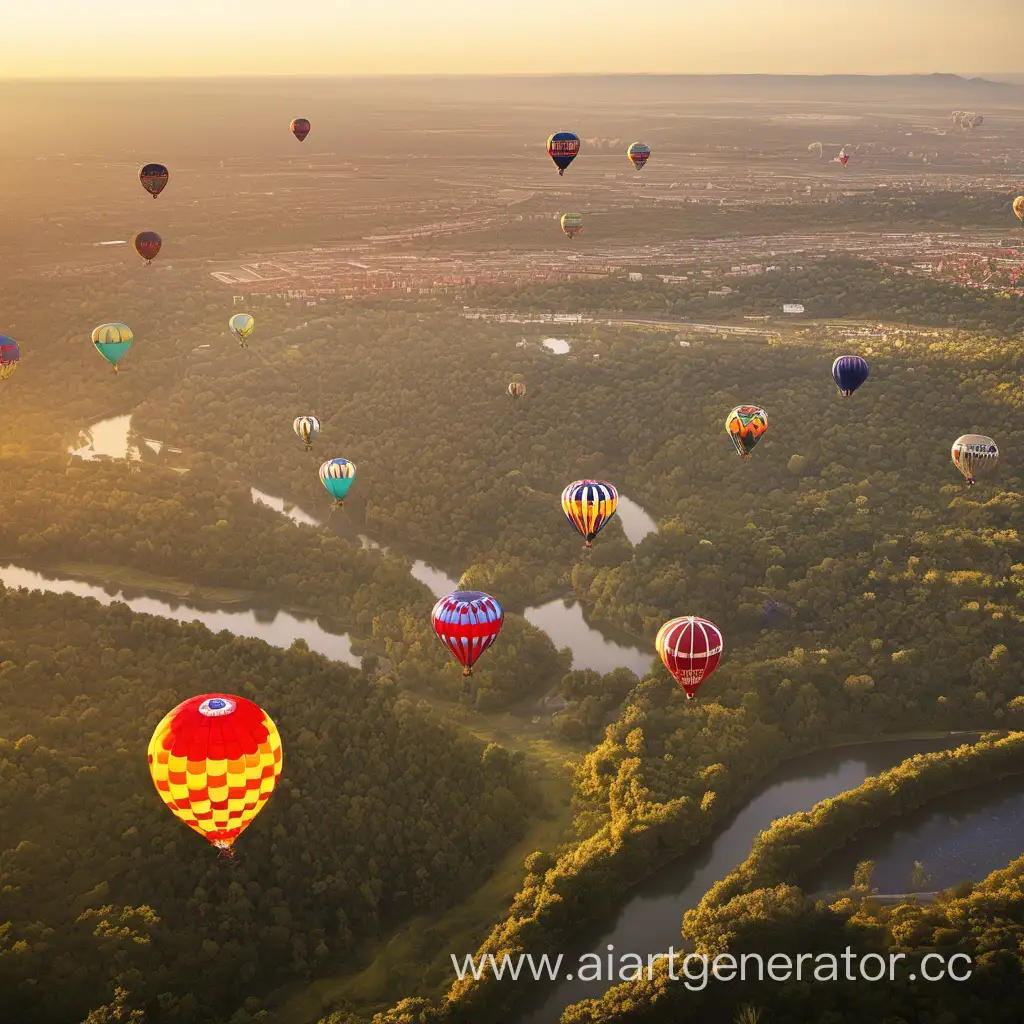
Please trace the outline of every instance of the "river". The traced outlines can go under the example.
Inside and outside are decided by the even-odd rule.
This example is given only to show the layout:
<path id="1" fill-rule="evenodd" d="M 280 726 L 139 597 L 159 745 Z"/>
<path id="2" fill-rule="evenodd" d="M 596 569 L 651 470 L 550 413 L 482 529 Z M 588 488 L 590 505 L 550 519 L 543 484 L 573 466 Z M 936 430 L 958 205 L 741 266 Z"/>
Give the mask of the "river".
<path id="1" fill-rule="evenodd" d="M 558 599 L 525 609 L 524 618 L 549 635 L 558 648 L 569 646 L 573 653 L 573 669 L 590 669 L 605 673 L 624 666 L 642 676 L 650 667 L 654 650 L 637 646 L 628 635 L 597 628 L 586 621 L 581 604 Z M 230 628 L 284 647 L 300 635 L 313 649 L 344 661 L 347 657 L 331 653 L 342 640 L 348 652 L 348 640 L 323 631 L 313 620 L 299 620 L 282 611 L 280 623 L 257 623 L 262 632 L 254 632 L 253 612 L 225 611 L 205 611 L 190 605 L 181 606 L 192 609 L 186 617 L 220 622 L 214 629 Z M 82 433 L 89 441 L 83 448 L 69 450 L 74 455 L 89 460 L 102 457 L 138 459 L 139 451 L 129 445 L 131 414 L 102 419 Z M 658 528 L 655 520 L 639 505 L 620 493 L 617 513 L 627 538 L 635 545 Z M 298 525 L 320 527 L 325 521 L 273 494 L 251 486 L 252 500 L 280 512 Z M 458 581 L 420 558 L 413 561 L 410 572 L 437 597 L 458 589 Z M 342 523 L 338 522 L 335 527 L 341 535 L 359 542 L 364 549 L 377 549 L 388 555 L 388 547 Z M 138 599 L 154 605 L 136 609 L 169 615 L 158 606 L 167 604 L 154 596 Z M 50 581 L 53 585 L 90 587 L 79 581 Z M 161 442 L 146 441 L 158 453 Z M 108 595 L 99 587 L 90 596 Z M 223 622 L 216 616 L 229 616 Z M 287 640 L 283 644 L 274 636 Z M 237 630 L 226 622 L 237 624 Z"/>
<path id="2" fill-rule="evenodd" d="M 857 862 L 865 860 L 875 861 L 872 883 L 880 894 L 941 891 L 966 880 L 977 881 L 1023 854 L 1022 831 L 1024 827 L 1024 788 L 1020 778 L 1011 778 L 987 786 L 948 795 L 915 812 L 903 816 L 893 825 L 883 824 L 828 858 L 804 882 L 807 892 L 833 892 L 850 885 Z M 914 861 L 920 862 L 923 871 L 914 877 Z"/>
<path id="3" fill-rule="evenodd" d="M 137 612 L 163 616 L 181 622 L 199 621 L 213 631 L 228 630 L 238 636 L 259 638 L 274 646 L 287 649 L 297 639 L 303 639 L 312 651 L 356 667 L 362 662 L 353 652 L 347 635 L 330 633 L 321 628 L 315 619 L 302 617 L 283 610 L 266 610 L 254 608 L 232 609 L 200 606 L 186 601 L 150 595 L 128 588 L 129 596 L 124 591 L 113 586 L 107 588 L 81 580 L 57 577 L 13 565 L 0 568 L 0 581 L 7 587 L 22 587 L 54 593 L 68 593 L 83 597 L 92 597 L 106 605 L 121 601 Z"/>
<path id="4" fill-rule="evenodd" d="M 952 748 L 973 736 L 924 740 L 895 740 L 825 750 L 790 761 L 772 774 L 764 788 L 728 818 L 715 837 L 691 853 L 668 864 L 627 893 L 625 901 L 613 917 L 585 930 L 564 948 L 564 961 L 572 964 L 583 953 L 607 954 L 609 943 L 615 947 L 616 956 L 630 951 L 642 957 L 680 947 L 682 915 L 697 904 L 709 888 L 748 856 L 756 836 L 778 818 L 800 811 L 861 784 L 866 778 L 892 767 L 914 754 Z M 587 998 L 599 998 L 611 985 L 606 982 L 563 979 L 557 982 L 531 982 L 530 993 L 508 1019 L 507 1024 L 556 1024 L 566 1006 Z M 843 875 L 845 884 L 853 871 Z"/>

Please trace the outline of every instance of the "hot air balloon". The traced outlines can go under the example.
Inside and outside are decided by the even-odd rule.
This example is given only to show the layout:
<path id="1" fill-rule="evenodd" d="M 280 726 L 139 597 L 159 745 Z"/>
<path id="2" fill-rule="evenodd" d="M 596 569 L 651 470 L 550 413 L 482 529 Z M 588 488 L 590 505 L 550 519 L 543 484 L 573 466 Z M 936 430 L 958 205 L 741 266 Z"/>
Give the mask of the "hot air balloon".
<path id="1" fill-rule="evenodd" d="M 640 142 L 634 142 L 628 148 L 627 155 L 638 172 L 643 168 L 650 156 L 651 150 L 647 144 Z"/>
<path id="2" fill-rule="evenodd" d="M 838 157 L 838 161 L 841 165 L 846 166 L 850 158 L 844 148 L 840 153 Z"/>
<path id="3" fill-rule="evenodd" d="M 832 367 L 832 374 L 837 386 L 844 398 L 850 396 L 865 382 L 869 375 L 869 368 L 867 363 L 862 357 L 850 355 L 844 355 L 835 360 Z"/>
<path id="4" fill-rule="evenodd" d="M 507 388 L 507 393 L 516 400 L 524 396 L 526 392 L 526 388 L 525 384 L 519 381 L 511 381 Z"/>
<path id="5" fill-rule="evenodd" d="M 346 496 L 356 476 L 356 469 L 355 464 L 343 458 L 336 458 L 327 461 L 321 465 L 319 472 L 320 478 L 325 487 L 335 500 L 333 507 L 342 507 Z"/>
<path id="6" fill-rule="evenodd" d="M 952 445 L 951 454 L 953 463 L 966 479 L 968 485 L 974 485 L 976 475 L 986 473 L 994 468 L 998 460 L 998 449 L 995 443 L 990 437 L 976 434 L 967 434 L 959 437 Z"/>
<path id="7" fill-rule="evenodd" d="M 605 482 L 593 480 L 580 480 L 569 484 L 561 494 L 562 509 L 567 518 L 586 541 L 585 548 L 591 548 L 593 540 L 615 513 L 618 500 L 618 492 L 614 486 Z"/>
<path id="8" fill-rule="evenodd" d="M 142 185 L 155 199 L 167 185 L 169 178 L 169 172 L 165 165 L 158 163 L 147 163 L 140 168 L 139 177 Z"/>
<path id="9" fill-rule="evenodd" d="M 572 132 L 560 131 L 550 136 L 547 143 L 547 152 L 559 169 L 559 174 L 563 175 L 565 170 L 577 156 L 581 145 L 579 136 Z"/>
<path id="10" fill-rule="evenodd" d="M 310 122 L 304 118 L 296 118 L 291 121 L 290 130 L 301 143 L 306 138 L 310 131 Z"/>
<path id="11" fill-rule="evenodd" d="M 0 334 L 0 381 L 5 380 L 12 376 L 18 367 L 20 359 L 20 350 L 18 344 L 12 338 Z"/>
<path id="12" fill-rule="evenodd" d="M 321 429 L 320 421 L 314 416 L 299 416 L 293 422 L 293 429 L 297 436 L 306 443 L 306 451 L 311 450 L 313 442 L 319 434 Z"/>
<path id="13" fill-rule="evenodd" d="M 463 665 L 463 676 L 471 676 L 473 666 L 480 656 L 496 639 L 502 627 L 504 616 L 503 610 L 496 599 L 485 593 L 477 591 L 456 591 L 439 599 L 432 610 L 432 626 L 437 636 L 459 663 Z"/>
<path id="14" fill-rule="evenodd" d="M 813 151 L 817 150 L 819 159 L 823 159 L 823 144 L 820 142 L 812 142 L 808 147 L 808 151 Z"/>
<path id="15" fill-rule="evenodd" d="M 1013 206 L 1013 210 L 1018 219 L 1024 222 L 1024 196 L 1019 196 L 1014 201 Z"/>
<path id="16" fill-rule="evenodd" d="M 686 616 L 670 620 L 660 628 L 655 641 L 656 650 L 665 666 L 683 689 L 687 699 L 693 699 L 702 682 L 717 669 L 723 650 L 723 637 L 719 628 L 708 620 L 693 616 Z"/>
<path id="17" fill-rule="evenodd" d="M 247 340 L 253 332 L 255 324 L 254 318 L 249 313 L 236 313 L 230 317 L 228 324 L 231 331 L 236 337 L 241 347 L 247 347 Z"/>
<path id="18" fill-rule="evenodd" d="M 115 372 L 118 372 L 118 364 L 127 352 L 133 341 L 133 334 L 130 328 L 122 323 L 106 323 L 95 328 L 92 333 L 91 339 L 100 355 L 113 366 Z"/>
<path id="19" fill-rule="evenodd" d="M 169 712 L 157 726 L 148 745 L 149 770 L 158 793 L 176 817 L 230 857 L 232 844 L 263 808 L 274 789 L 282 769 L 282 745 L 277 728 L 265 711 L 245 698 L 223 694 L 204 694 L 186 700 Z"/>
<path id="20" fill-rule="evenodd" d="M 150 231 L 144 231 L 136 234 L 133 238 L 132 243 L 137 252 L 151 265 L 151 261 L 157 256 L 160 251 L 162 244 L 162 239 L 156 232 Z"/>
<path id="21" fill-rule="evenodd" d="M 582 231 L 583 224 L 582 215 L 578 213 L 567 213 L 561 216 L 560 222 L 563 232 L 572 240 L 576 235 Z"/>
<path id="22" fill-rule="evenodd" d="M 728 415 L 725 422 L 725 429 L 742 459 L 747 460 L 754 447 L 766 431 L 768 426 L 768 419 L 764 409 L 749 404 L 735 407 Z"/>

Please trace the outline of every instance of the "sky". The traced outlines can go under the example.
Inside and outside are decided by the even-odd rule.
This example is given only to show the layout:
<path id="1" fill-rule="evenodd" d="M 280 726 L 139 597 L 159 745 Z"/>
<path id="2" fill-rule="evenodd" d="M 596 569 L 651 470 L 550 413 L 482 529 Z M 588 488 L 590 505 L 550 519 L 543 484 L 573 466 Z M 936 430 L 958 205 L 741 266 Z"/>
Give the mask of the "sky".
<path id="1" fill-rule="evenodd" d="M 610 0 L 161 0 L 0 0 L 0 78 L 109 78 L 292 75 L 638 73 L 683 74 L 732 73 L 1024 73 L 1024 52 L 1017 27 L 1022 0 Z"/>

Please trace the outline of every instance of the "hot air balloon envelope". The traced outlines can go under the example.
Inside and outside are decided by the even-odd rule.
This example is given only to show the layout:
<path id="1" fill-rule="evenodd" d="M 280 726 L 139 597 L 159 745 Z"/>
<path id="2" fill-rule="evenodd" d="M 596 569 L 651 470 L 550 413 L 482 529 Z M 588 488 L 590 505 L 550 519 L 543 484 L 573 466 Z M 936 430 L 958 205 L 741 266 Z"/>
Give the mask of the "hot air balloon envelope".
<path id="1" fill-rule="evenodd" d="M 509 382 L 507 389 L 508 394 L 515 399 L 518 399 L 524 396 L 526 392 L 526 387 L 524 383 L 517 381 Z"/>
<path id="2" fill-rule="evenodd" d="M 313 442 L 319 434 L 321 429 L 320 421 L 314 416 L 299 416 L 293 422 L 293 430 L 299 438 L 305 442 L 308 451 L 311 447 Z"/>
<path id="3" fill-rule="evenodd" d="M 240 344 L 245 348 L 247 340 L 251 335 L 254 329 L 255 323 L 254 319 L 249 313 L 236 313 L 230 317 L 228 324 L 229 328 L 236 337 Z"/>
<path id="4" fill-rule="evenodd" d="M 583 228 L 583 222 L 582 215 L 578 213 L 566 213 L 561 217 L 560 222 L 563 232 L 572 240 Z"/>
<path id="5" fill-rule="evenodd" d="M 355 464 L 343 458 L 336 458 L 326 461 L 320 468 L 319 473 L 321 481 L 338 505 L 342 505 L 344 499 L 356 477 L 356 469 Z"/>
<path id="6" fill-rule="evenodd" d="M 628 147 L 627 154 L 637 171 L 641 170 L 646 163 L 650 156 L 651 150 L 647 144 L 640 142 L 635 142 Z"/>
<path id="7" fill-rule="evenodd" d="M 223 694 L 203 694 L 182 702 L 165 716 L 153 733 L 148 750 L 149 770 L 158 793 L 176 817 L 220 849 L 227 850 L 264 807 L 280 776 L 283 756 L 281 740 L 274 722 L 259 706 L 241 697 Z"/>
<path id="8" fill-rule="evenodd" d="M 550 136 L 547 143 L 547 152 L 558 168 L 560 176 L 579 153 L 581 143 L 578 135 L 572 132 L 560 131 Z"/>
<path id="9" fill-rule="evenodd" d="M 746 460 L 767 429 L 768 423 L 766 412 L 762 408 L 749 405 L 735 407 L 728 415 L 725 422 L 725 429 L 741 457 Z"/>
<path id="10" fill-rule="evenodd" d="M 5 380 L 12 376 L 18 367 L 20 359 L 20 349 L 16 341 L 6 335 L 0 335 L 0 380 Z"/>
<path id="11" fill-rule="evenodd" d="M 832 374 L 837 386 L 844 397 L 849 397 L 866 381 L 869 375 L 869 368 L 867 363 L 862 357 L 851 355 L 845 355 L 837 358 L 834 362 L 832 368 Z"/>
<path id="12" fill-rule="evenodd" d="M 655 641 L 656 650 L 665 666 L 683 689 L 688 699 L 693 699 L 699 686 L 718 666 L 724 647 L 723 637 L 718 627 L 708 620 L 691 615 L 670 620 L 661 627 Z"/>
<path id="13" fill-rule="evenodd" d="M 457 591 L 440 598 L 432 610 L 432 626 L 437 636 L 459 663 L 463 665 L 464 675 L 469 676 L 473 666 L 480 656 L 496 639 L 502 627 L 504 616 L 503 610 L 497 600 L 486 593 L 474 591 Z"/>
<path id="14" fill-rule="evenodd" d="M 117 365 L 129 349 L 133 341 L 133 334 L 130 328 L 122 323 L 117 322 L 100 325 L 93 330 L 91 337 L 95 347 L 101 356 L 117 370 Z"/>
<path id="15" fill-rule="evenodd" d="M 290 126 L 290 130 L 300 142 L 304 141 L 310 131 L 310 122 L 304 118 L 297 118 L 292 120 Z"/>
<path id="16" fill-rule="evenodd" d="M 965 477 L 969 485 L 974 485 L 976 476 L 992 471 L 997 463 L 999 454 L 996 443 L 988 435 L 968 434 L 960 437 L 952 444 L 951 457 L 955 466 Z"/>
<path id="17" fill-rule="evenodd" d="M 584 538 L 588 547 L 592 547 L 592 541 L 614 515 L 617 507 L 618 493 L 615 487 L 608 483 L 595 480 L 580 480 L 569 484 L 562 493 L 561 500 L 563 511 L 569 521 Z"/>
<path id="18" fill-rule="evenodd" d="M 1024 222 L 1024 196 L 1019 196 L 1014 201 L 1013 206 L 1013 210 L 1018 219 Z"/>
<path id="19" fill-rule="evenodd" d="M 136 234 L 133 239 L 132 243 L 137 252 L 148 262 L 153 260 L 159 254 L 162 244 L 162 239 L 156 232 L 150 231 L 144 231 Z"/>
<path id="20" fill-rule="evenodd" d="M 139 170 L 139 178 L 144 188 L 155 198 L 162 192 L 169 180 L 169 172 L 165 165 L 158 163 L 147 163 Z"/>

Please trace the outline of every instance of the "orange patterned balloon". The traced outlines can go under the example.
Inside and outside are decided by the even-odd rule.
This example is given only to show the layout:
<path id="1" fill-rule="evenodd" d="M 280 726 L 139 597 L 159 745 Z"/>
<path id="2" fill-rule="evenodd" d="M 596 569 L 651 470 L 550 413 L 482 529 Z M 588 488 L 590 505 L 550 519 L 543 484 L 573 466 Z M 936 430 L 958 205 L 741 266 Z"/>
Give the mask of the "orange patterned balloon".
<path id="1" fill-rule="evenodd" d="M 280 776 L 282 765 L 282 744 L 275 724 L 261 708 L 244 698 L 222 694 L 205 694 L 182 702 L 164 717 L 153 733 L 148 750 L 150 772 L 159 795 L 178 818 L 228 855 L 231 845 L 265 805 Z"/>

